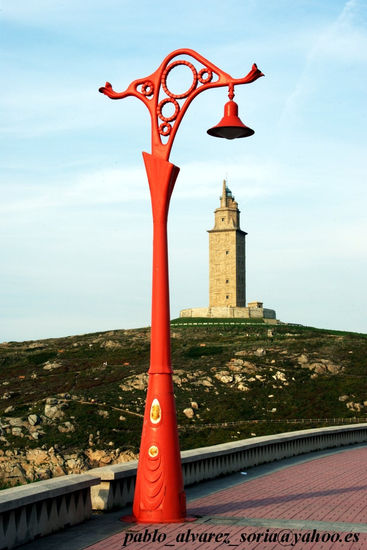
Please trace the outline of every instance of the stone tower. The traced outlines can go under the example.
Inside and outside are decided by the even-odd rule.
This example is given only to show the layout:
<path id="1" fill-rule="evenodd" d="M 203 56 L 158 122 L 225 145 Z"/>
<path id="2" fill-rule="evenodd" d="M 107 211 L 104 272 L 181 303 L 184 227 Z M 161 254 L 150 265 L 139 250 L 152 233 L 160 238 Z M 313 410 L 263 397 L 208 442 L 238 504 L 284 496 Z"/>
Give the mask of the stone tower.
<path id="1" fill-rule="evenodd" d="M 246 307 L 246 284 L 245 277 L 246 273 L 245 260 L 245 238 L 247 233 L 240 229 L 240 211 L 236 202 L 224 179 L 222 194 L 220 198 L 220 207 L 215 210 L 215 221 L 214 228 L 208 231 L 209 235 L 209 307 Z"/>

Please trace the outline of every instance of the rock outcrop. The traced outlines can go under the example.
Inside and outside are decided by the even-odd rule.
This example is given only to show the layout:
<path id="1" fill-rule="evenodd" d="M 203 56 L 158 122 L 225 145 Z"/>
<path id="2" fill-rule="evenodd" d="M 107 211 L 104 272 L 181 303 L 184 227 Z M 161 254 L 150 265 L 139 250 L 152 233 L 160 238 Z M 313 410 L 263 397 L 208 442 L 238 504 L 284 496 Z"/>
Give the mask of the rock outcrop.
<path id="1" fill-rule="evenodd" d="M 104 450 L 88 449 L 84 451 L 73 452 L 69 453 L 60 451 L 52 446 L 49 450 L 40 448 L 25 450 L 0 450 L 0 484 L 12 486 L 69 474 L 77 474 L 85 472 L 92 468 L 113 464 L 121 463 L 136 459 L 138 456 L 130 451 L 120 451 L 120 449 L 110 450 Z"/>

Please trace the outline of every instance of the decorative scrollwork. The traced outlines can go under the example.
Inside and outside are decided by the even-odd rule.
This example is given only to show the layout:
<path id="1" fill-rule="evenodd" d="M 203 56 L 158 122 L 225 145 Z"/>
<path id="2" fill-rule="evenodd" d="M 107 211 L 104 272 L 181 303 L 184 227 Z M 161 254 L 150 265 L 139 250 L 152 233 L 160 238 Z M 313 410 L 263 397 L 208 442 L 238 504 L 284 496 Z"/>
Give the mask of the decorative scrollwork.
<path id="1" fill-rule="evenodd" d="M 161 80 L 162 87 L 167 95 L 171 98 L 177 99 L 181 99 L 185 98 L 196 88 L 197 84 L 198 77 L 197 72 L 194 66 L 189 62 L 185 60 L 177 60 L 170 64 L 163 72 Z M 184 65 L 190 68 L 192 72 L 193 76 L 193 82 L 188 90 L 181 94 L 174 94 L 168 89 L 167 84 L 167 77 L 171 70 L 175 67 L 180 65 Z"/>
<path id="2" fill-rule="evenodd" d="M 161 101 L 160 102 L 157 107 L 157 114 L 160 119 L 165 122 L 171 122 L 175 120 L 179 112 L 180 108 L 178 102 L 173 98 L 166 98 Z M 164 106 L 164 105 L 168 104 L 169 103 L 173 104 L 173 105 L 175 109 L 174 113 L 172 115 L 168 117 L 163 115 L 162 110 Z"/>
<path id="3" fill-rule="evenodd" d="M 134 96 L 143 101 L 150 113 L 152 122 L 152 153 L 168 160 L 172 146 L 177 130 L 188 107 L 194 98 L 204 90 L 217 87 L 228 86 L 230 99 L 233 98 L 235 85 L 245 84 L 253 82 L 263 75 L 254 63 L 251 70 L 245 77 L 235 79 L 193 50 L 187 49 L 180 49 L 172 52 L 166 57 L 156 71 L 149 76 L 135 80 L 122 92 L 116 92 L 108 82 L 98 90 L 112 99 L 120 99 L 130 96 Z M 167 78 L 171 70 L 180 65 L 186 66 L 191 70 L 193 78 L 191 85 L 184 93 L 176 94 L 170 91 L 167 85 Z M 168 102 L 174 106 L 174 113 L 170 116 L 163 115 L 162 109 Z M 194 65 L 185 59 L 172 60 L 179 56 L 186 56 L 199 64 L 197 70 Z M 162 89 L 167 97 L 160 100 Z M 181 103 L 175 100 L 183 100 Z M 165 141 L 161 137 L 166 137 Z"/>

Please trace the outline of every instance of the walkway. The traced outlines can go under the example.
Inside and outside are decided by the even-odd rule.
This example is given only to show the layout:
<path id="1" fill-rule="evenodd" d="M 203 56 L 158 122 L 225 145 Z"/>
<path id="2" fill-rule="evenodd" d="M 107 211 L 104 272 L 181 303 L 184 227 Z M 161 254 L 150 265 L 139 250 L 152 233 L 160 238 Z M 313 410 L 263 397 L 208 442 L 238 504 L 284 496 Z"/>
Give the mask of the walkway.
<path id="1" fill-rule="evenodd" d="M 181 524 L 157 525 L 125 525 L 117 520 L 123 513 L 110 515 L 109 534 L 100 532 L 99 542 L 90 544 L 85 536 L 75 548 L 93 550 L 147 550 L 160 549 L 213 550 L 219 548 L 237 548 L 241 550 L 278 550 L 289 547 L 299 550 L 367 550 L 367 447 L 360 446 L 352 449 L 328 453 L 317 453 L 251 469 L 246 475 L 239 473 L 220 480 L 200 485 L 188 491 L 188 514 L 197 517 L 197 521 Z M 63 548 L 55 539 L 55 546 L 50 542 L 55 537 L 49 537 L 48 545 L 43 546 L 46 540 L 39 541 L 23 546 L 24 550 Z M 91 529 L 99 523 L 92 520 L 84 525 Z"/>

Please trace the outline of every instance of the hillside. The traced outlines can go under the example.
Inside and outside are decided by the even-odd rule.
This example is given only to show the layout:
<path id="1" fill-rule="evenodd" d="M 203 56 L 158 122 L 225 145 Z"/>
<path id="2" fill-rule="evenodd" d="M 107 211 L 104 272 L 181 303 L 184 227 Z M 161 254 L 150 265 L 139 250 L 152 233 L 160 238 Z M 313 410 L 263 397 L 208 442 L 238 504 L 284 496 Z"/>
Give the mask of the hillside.
<path id="1" fill-rule="evenodd" d="M 331 424 L 334 418 L 367 418 L 366 362 L 367 336 L 362 334 L 322 330 L 300 326 L 253 324 L 183 324 L 181 319 L 172 322 L 172 358 L 181 449 L 186 449 L 259 435 L 323 425 L 319 422 L 286 423 L 295 419 L 328 419 Z M 43 463 L 45 472 L 39 475 L 34 468 L 24 479 L 59 475 L 65 471 L 80 471 L 87 467 L 113 461 L 121 461 L 135 456 L 138 451 L 142 423 L 149 356 L 149 328 L 120 330 L 63 338 L 0 344 L 0 460 L 4 465 L 8 457 L 32 457 L 33 462 Z M 44 466 L 50 459 L 50 453 L 63 455 L 53 470 Z M 88 460 L 80 459 L 80 451 L 87 451 Z M 7 479 L 16 477 L 8 474 Z"/>

